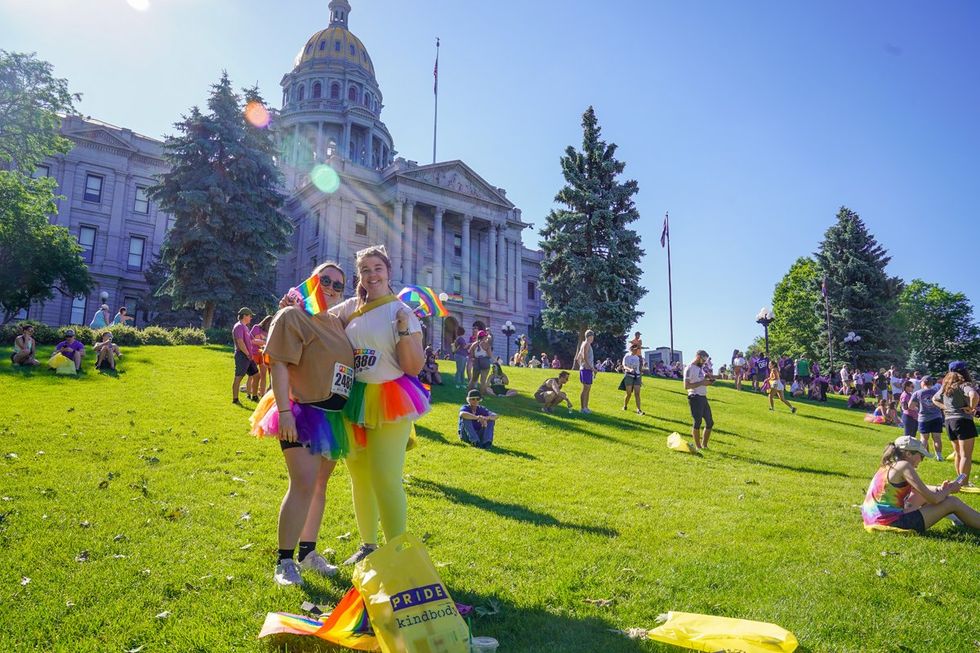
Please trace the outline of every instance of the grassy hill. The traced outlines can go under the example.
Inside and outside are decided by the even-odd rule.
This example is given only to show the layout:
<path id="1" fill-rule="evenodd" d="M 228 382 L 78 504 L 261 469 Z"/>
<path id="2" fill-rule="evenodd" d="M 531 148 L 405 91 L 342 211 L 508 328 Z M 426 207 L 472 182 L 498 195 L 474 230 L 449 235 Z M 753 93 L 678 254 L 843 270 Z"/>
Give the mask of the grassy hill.
<path id="1" fill-rule="evenodd" d="M 771 621 L 793 631 L 807 652 L 975 651 L 979 635 L 975 615 L 980 595 L 980 536 L 944 521 L 923 537 L 864 533 L 858 508 L 883 447 L 899 429 L 867 424 L 836 400 L 825 406 L 801 402 L 796 416 L 781 408 L 770 414 L 764 397 L 718 385 L 710 390 L 717 429 L 703 458 L 666 450 L 666 435 L 690 430 L 687 402 L 680 382 L 644 379 L 644 416 L 622 411 L 618 374 L 600 374 L 593 391 L 593 414 L 539 412 L 530 396 L 547 372 L 511 369 L 511 384 L 522 396 L 485 401 L 501 417 L 494 451 L 477 450 L 458 443 L 455 417 L 465 391 L 435 387 L 433 411 L 418 424 L 420 446 L 408 455 L 409 530 L 424 538 L 455 600 L 499 610 L 475 621 L 475 633 L 497 637 L 503 651 L 622 652 L 679 650 L 609 632 L 634 627 L 653 628 L 657 614 L 677 610 Z M 248 410 L 230 404 L 232 353 L 224 347 L 144 347 L 127 351 L 119 376 L 99 375 L 90 368 L 79 378 L 54 377 L 46 371 L 22 372 L 0 363 L 0 651 L 267 651 L 271 645 L 255 640 L 266 611 L 297 611 L 304 600 L 333 604 L 349 586 L 349 569 L 333 580 L 312 580 L 303 588 L 278 589 L 271 581 L 278 507 L 287 481 L 277 443 L 247 436 Z M 344 559 L 357 545 L 347 474 L 341 464 L 331 481 L 320 543 Z M 951 464 L 924 460 L 919 470 L 929 483 L 954 476 Z M 317 642 L 293 639 L 277 643 L 284 650 L 333 650 Z M 588 599 L 612 599 L 605 608 L 590 604 Z M 963 497 L 980 508 L 980 496 Z"/>

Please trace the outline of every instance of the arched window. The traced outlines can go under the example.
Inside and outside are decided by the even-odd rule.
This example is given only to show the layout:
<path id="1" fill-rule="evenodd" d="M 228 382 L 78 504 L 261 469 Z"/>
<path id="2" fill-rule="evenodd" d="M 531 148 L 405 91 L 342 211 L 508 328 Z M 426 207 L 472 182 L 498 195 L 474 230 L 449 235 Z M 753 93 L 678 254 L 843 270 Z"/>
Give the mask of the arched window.
<path id="1" fill-rule="evenodd" d="M 322 86 L 320 82 L 314 82 L 312 89 L 312 98 L 317 99 L 321 98 L 322 94 Z"/>
<path id="2" fill-rule="evenodd" d="M 364 97 L 364 106 L 370 108 L 371 106 L 371 95 L 370 93 L 366 93 Z"/>
<path id="3" fill-rule="evenodd" d="M 330 95 L 330 99 L 340 99 L 340 84 L 335 82 L 331 84 Z"/>
<path id="4" fill-rule="evenodd" d="M 352 43 L 349 47 L 350 53 L 352 56 L 356 56 L 356 49 L 354 45 Z"/>
<path id="5" fill-rule="evenodd" d="M 356 102 L 358 93 L 357 92 L 357 88 L 354 86 L 350 86 L 348 92 L 348 100 L 352 102 Z"/>
<path id="6" fill-rule="evenodd" d="M 301 84 L 298 86 L 297 93 L 297 101 L 303 101 L 305 98 L 305 86 Z"/>
<path id="7" fill-rule="evenodd" d="M 324 40 L 322 40 L 319 45 L 319 49 L 320 51 L 324 51 L 325 49 L 326 41 Z"/>
<path id="8" fill-rule="evenodd" d="M 313 45 L 311 42 L 306 48 L 305 53 L 309 55 L 312 50 Z"/>
<path id="9" fill-rule="evenodd" d="M 288 90 L 284 88 L 283 93 L 282 103 L 284 107 L 285 106 L 288 100 Z"/>

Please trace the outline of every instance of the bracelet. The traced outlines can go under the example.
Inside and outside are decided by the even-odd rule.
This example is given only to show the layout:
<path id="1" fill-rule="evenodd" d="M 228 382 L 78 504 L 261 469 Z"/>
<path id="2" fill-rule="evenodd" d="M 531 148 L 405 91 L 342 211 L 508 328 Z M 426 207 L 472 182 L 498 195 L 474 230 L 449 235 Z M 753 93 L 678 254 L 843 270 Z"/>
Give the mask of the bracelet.
<path id="1" fill-rule="evenodd" d="M 411 335 L 410 331 L 406 330 L 402 331 L 400 330 L 397 332 L 400 337 L 406 337 Z"/>
<path id="2" fill-rule="evenodd" d="M 280 409 L 282 410 L 278 410 L 278 414 L 279 413 L 291 412 L 291 409 Z"/>

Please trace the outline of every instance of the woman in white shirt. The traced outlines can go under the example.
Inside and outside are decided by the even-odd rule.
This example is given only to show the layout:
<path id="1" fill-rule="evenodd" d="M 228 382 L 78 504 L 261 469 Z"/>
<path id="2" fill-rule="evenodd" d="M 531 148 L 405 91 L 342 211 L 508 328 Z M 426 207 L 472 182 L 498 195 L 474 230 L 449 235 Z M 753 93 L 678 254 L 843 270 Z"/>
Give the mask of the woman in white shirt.
<path id="1" fill-rule="evenodd" d="M 356 253 L 356 266 L 358 281 L 357 296 L 331 309 L 341 320 L 354 351 L 354 384 L 343 412 L 355 426 L 355 442 L 346 460 L 351 479 L 355 517 L 362 545 L 344 564 L 354 564 L 376 550 L 379 519 L 387 542 L 406 531 L 407 501 L 402 481 L 405 455 L 415 421 L 429 410 L 429 395 L 417 377 L 424 363 L 421 328 L 419 321 L 410 308 L 396 297 L 389 284 L 391 265 L 384 246 L 375 246 Z"/>
<path id="2" fill-rule="evenodd" d="M 637 345 L 633 345 L 630 350 L 630 353 L 625 356 L 622 361 L 622 365 L 624 370 L 624 377 L 622 386 L 626 393 L 623 408 L 624 411 L 628 409 L 629 400 L 631 395 L 635 395 L 636 413 L 640 415 L 644 415 L 641 406 L 641 401 L 640 392 L 642 385 L 642 369 L 643 363 L 640 354 L 641 348 Z"/>

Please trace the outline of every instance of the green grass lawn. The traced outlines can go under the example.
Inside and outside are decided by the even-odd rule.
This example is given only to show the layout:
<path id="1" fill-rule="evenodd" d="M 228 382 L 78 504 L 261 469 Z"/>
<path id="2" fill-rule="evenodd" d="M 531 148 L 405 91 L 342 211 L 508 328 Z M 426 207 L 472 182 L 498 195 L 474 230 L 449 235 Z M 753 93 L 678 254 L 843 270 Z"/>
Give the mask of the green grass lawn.
<path id="1" fill-rule="evenodd" d="M 764 397 L 718 385 L 709 391 L 717 427 L 704 457 L 673 453 L 664 444 L 670 431 L 689 432 L 687 402 L 680 382 L 644 379 L 645 417 L 621 410 L 620 375 L 600 374 L 593 390 L 593 415 L 538 412 L 530 396 L 547 372 L 512 369 L 511 384 L 522 396 L 485 402 L 502 415 L 492 452 L 462 446 L 454 433 L 464 390 L 434 388 L 434 410 L 417 425 L 420 446 L 409 454 L 405 478 L 409 499 L 409 529 L 424 539 L 456 601 L 500 610 L 475 620 L 474 633 L 497 637 L 504 652 L 618 652 L 679 650 L 609 632 L 634 627 L 653 628 L 657 614 L 677 610 L 772 621 L 796 633 L 804 652 L 976 652 L 980 638 L 980 536 L 945 521 L 922 537 L 864 533 L 858 508 L 884 446 L 899 430 L 867 424 L 837 401 L 821 406 L 802 401 L 795 417 L 782 408 L 770 414 Z M 288 650 L 333 651 L 316 640 L 294 638 L 267 642 L 255 639 L 267 611 L 298 611 L 304 599 L 331 605 L 349 588 L 350 573 L 283 590 L 272 583 L 277 511 L 287 481 L 281 453 L 274 441 L 256 441 L 246 433 L 249 410 L 229 404 L 233 362 L 229 347 L 145 347 L 127 350 L 118 376 L 97 374 L 88 366 L 79 378 L 57 377 L 45 370 L 13 371 L 5 358 L 0 369 L 0 651 L 249 651 Z M 344 559 L 357 545 L 347 475 L 341 464 L 331 481 L 320 543 Z M 929 483 L 953 477 L 951 462 L 924 461 L 919 470 Z M 593 606 L 587 599 L 612 599 L 608 607 Z M 960 495 L 979 508 L 980 495 Z"/>

